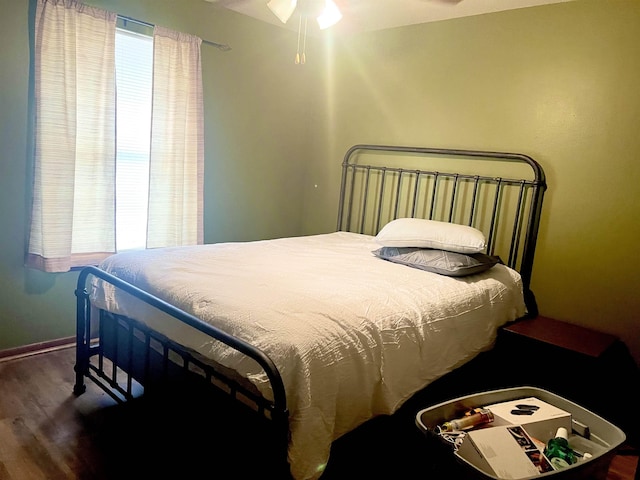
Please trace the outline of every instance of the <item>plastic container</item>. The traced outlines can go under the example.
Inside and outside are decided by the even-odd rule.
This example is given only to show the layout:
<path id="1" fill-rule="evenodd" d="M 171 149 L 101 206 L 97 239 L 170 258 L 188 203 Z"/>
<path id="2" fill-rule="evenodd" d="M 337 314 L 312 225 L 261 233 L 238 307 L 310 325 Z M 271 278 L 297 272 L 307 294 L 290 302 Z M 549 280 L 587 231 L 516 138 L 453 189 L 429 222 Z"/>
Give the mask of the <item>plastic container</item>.
<path id="1" fill-rule="evenodd" d="M 578 435 L 576 431 L 569 432 L 569 443 L 573 449 L 591 454 L 591 457 L 563 469 L 522 478 L 526 480 L 530 479 L 552 477 L 564 480 L 580 479 L 599 480 L 606 480 L 609 467 L 618 447 L 626 440 L 626 435 L 621 429 L 594 413 L 564 398 L 542 389 L 535 387 L 524 386 L 515 388 L 502 389 L 461 397 L 420 410 L 415 419 L 417 427 L 426 435 L 440 442 L 444 442 L 435 429 L 451 418 L 458 418 L 462 412 L 492 404 L 523 398 L 535 397 L 570 413 L 573 420 L 589 427 L 588 436 Z M 474 479 L 489 479 L 504 480 L 478 468 L 459 455 L 451 444 L 451 452 L 465 473 L 465 478 Z"/>

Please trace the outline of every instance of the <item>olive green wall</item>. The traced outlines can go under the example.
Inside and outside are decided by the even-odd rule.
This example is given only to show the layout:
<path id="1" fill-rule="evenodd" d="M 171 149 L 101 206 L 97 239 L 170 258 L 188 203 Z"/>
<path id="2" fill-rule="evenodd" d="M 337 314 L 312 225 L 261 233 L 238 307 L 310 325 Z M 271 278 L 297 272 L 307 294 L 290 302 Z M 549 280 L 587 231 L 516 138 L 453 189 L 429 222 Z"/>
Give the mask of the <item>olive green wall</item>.
<path id="1" fill-rule="evenodd" d="M 304 68 L 292 64 L 295 33 L 220 10 L 201 0 L 94 0 L 89 3 L 127 15 L 232 45 L 233 51 L 223 53 L 203 45 L 206 139 L 205 241 L 244 240 L 329 231 L 335 228 L 340 163 L 347 148 L 356 143 L 386 143 L 511 151 L 530 154 L 544 166 L 549 180 L 532 282 L 542 314 L 620 335 L 640 364 L 639 284 L 633 257 L 640 231 L 640 137 L 637 133 L 640 110 L 640 3 L 636 0 L 582 0 L 331 39 L 323 52 L 310 50 Z M 27 31 L 29 0 L 0 0 L 1 81 L 0 102 L 0 223 L 0 349 L 73 335 L 75 273 L 51 275 L 22 268 L 27 212 L 29 39 Z"/>
<path id="2" fill-rule="evenodd" d="M 85 0 L 90 4 L 140 20 L 195 34 L 205 39 L 231 45 L 232 51 L 223 52 L 209 45 L 201 46 L 205 105 L 205 241 L 250 240 L 299 234 L 302 223 L 302 183 L 307 155 L 305 142 L 310 116 L 305 103 L 317 75 L 313 63 L 302 67 L 294 65 L 296 33 L 245 17 L 201 0 Z M 75 331 L 75 283 L 78 273 L 48 274 L 23 267 L 29 196 L 29 99 L 29 11 L 35 9 L 33 0 L 0 0 L 0 41 L 3 45 L 0 55 L 0 226 L 0 350 L 71 336 Z M 309 39 L 308 54 L 312 58 L 314 42 Z"/>
<path id="3" fill-rule="evenodd" d="M 322 185 L 306 194 L 306 231 L 335 228 L 335 208 L 316 210 L 313 206 L 336 201 L 339 172 L 337 160 L 354 143 L 380 143 L 509 151 L 530 154 L 545 168 L 549 182 L 531 283 L 542 314 L 621 336 L 640 364 L 640 279 L 637 262 L 640 230 L 640 1 L 579 0 L 563 3 L 388 30 L 335 41 L 329 48 L 333 52 L 325 67 L 326 104 L 322 134 L 315 144 L 325 149 L 325 160 L 311 166 L 307 186 Z"/>

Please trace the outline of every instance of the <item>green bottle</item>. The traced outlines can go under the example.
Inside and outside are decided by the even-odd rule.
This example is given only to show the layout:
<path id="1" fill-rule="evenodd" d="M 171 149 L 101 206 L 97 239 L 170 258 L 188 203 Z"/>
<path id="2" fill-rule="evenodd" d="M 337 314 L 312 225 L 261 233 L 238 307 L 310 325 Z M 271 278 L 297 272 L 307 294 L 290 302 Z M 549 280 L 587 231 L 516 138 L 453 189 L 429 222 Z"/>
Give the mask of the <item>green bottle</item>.
<path id="1" fill-rule="evenodd" d="M 549 440 L 545 449 L 544 454 L 556 469 L 564 468 L 576 463 L 577 459 L 576 455 L 570 447 L 568 441 L 567 428 L 559 427 L 555 437 Z"/>

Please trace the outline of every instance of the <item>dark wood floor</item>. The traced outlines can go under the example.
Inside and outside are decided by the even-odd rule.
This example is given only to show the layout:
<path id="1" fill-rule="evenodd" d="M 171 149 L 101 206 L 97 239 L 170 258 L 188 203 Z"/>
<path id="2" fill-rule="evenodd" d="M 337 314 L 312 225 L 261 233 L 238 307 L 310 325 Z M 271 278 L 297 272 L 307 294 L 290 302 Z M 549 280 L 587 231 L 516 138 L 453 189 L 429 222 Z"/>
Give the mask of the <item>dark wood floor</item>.
<path id="1" fill-rule="evenodd" d="M 132 406 L 119 406 L 107 395 L 91 383 L 87 383 L 87 392 L 76 398 L 72 392 L 74 377 L 74 350 L 67 348 L 33 356 L 0 362 L 0 480 L 116 479 L 160 477 L 165 478 L 195 478 L 206 472 L 208 478 L 249 478 L 241 473 L 242 456 L 233 460 L 239 463 L 237 473 L 229 477 L 226 455 L 222 458 L 206 446 L 210 439 L 217 438 L 216 424 L 198 420 L 194 417 L 176 416 L 162 404 L 139 403 Z M 367 445 L 366 450 L 354 452 L 336 447 L 334 464 L 330 463 L 325 476 L 331 479 L 376 478 L 444 478 L 430 471 L 429 460 L 410 437 L 418 431 L 412 424 L 386 429 L 391 437 L 381 441 L 371 441 L 366 428 L 358 433 Z M 607 480 L 633 480 L 638 461 L 634 450 L 625 445 L 611 463 Z M 244 464 L 256 463 L 256 457 L 246 455 Z M 240 432 L 245 439 L 252 435 L 251 431 Z M 201 472 L 194 471 L 190 466 L 197 465 Z"/>

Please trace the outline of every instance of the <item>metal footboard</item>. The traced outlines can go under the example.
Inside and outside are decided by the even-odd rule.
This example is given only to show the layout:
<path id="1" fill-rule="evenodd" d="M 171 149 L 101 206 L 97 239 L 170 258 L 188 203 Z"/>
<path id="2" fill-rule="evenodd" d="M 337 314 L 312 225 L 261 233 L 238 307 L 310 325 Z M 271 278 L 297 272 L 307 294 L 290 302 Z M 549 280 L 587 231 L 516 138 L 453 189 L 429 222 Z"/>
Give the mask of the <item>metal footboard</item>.
<path id="1" fill-rule="evenodd" d="M 85 379 L 89 379 L 119 403 L 124 403 L 155 387 L 177 379 L 193 378 L 204 384 L 210 384 L 241 405 L 246 406 L 247 414 L 255 414 L 268 422 L 278 445 L 276 449 L 281 456 L 281 465 L 287 465 L 287 450 L 289 437 L 288 412 L 283 381 L 278 370 L 269 357 L 255 347 L 212 326 L 160 299 L 96 267 L 90 266 L 81 270 L 77 283 L 76 295 L 77 306 L 76 357 L 74 395 L 80 395 L 86 391 Z M 92 318 L 93 310 L 86 285 L 92 275 L 132 295 L 178 320 L 243 353 L 257 362 L 269 377 L 274 400 L 268 400 L 184 347 L 136 320 L 101 310 L 97 310 L 98 318 Z"/>

